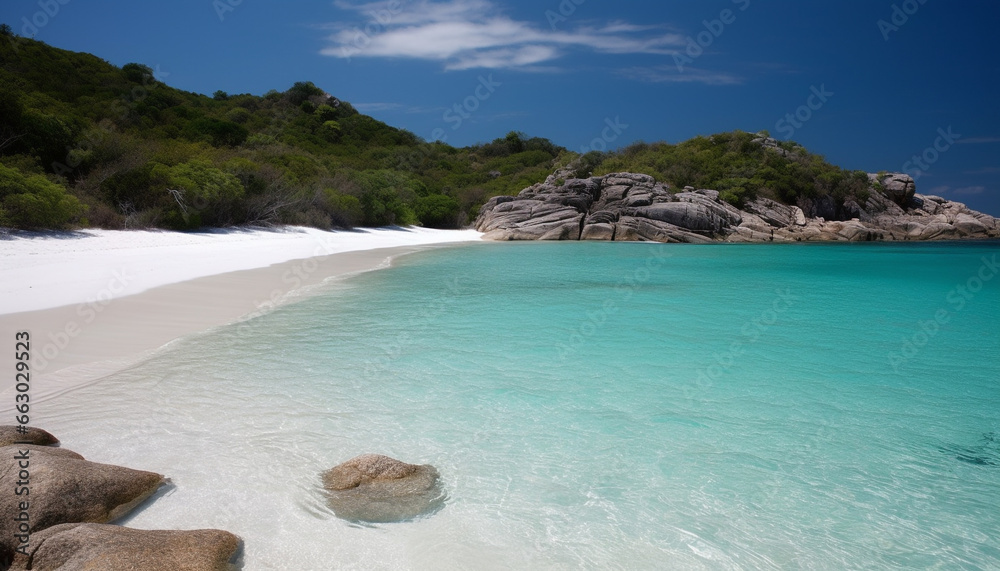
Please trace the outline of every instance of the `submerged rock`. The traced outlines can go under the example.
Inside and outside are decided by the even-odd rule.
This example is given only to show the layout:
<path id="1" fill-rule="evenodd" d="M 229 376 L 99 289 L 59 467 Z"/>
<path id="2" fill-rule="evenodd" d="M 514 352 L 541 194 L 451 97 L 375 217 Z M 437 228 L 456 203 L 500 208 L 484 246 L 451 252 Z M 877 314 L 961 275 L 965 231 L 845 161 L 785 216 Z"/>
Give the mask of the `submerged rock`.
<path id="1" fill-rule="evenodd" d="M 432 466 L 408 464 L 383 455 L 365 454 L 347 461 L 327 471 L 322 474 L 323 485 L 327 492 L 328 504 L 338 517 L 352 521 L 375 523 L 384 523 L 404 521 L 432 513 L 443 506 L 445 498 L 438 471 Z"/>
<path id="2" fill-rule="evenodd" d="M 238 537 L 228 532 L 217 530 L 170 531 L 150 530 L 139 530 L 104 524 L 61 524 L 32 535 L 31 546 L 27 556 L 18 553 L 11 570 L 54 571 L 229 571 L 234 570 L 241 543 Z"/>

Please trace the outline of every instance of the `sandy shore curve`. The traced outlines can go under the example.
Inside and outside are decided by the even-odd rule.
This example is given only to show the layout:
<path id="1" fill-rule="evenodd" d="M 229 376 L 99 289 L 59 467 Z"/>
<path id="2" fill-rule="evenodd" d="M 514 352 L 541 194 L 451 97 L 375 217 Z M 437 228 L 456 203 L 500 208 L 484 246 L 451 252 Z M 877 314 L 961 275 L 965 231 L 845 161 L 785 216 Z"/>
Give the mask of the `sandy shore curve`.
<path id="1" fill-rule="evenodd" d="M 316 290 L 330 280 L 389 266 L 394 257 L 428 248 L 481 240 L 478 232 L 417 229 L 382 229 L 346 232 L 327 232 L 306 228 L 214 231 L 194 234 L 163 232 L 89 231 L 67 235 L 39 234 L 0 240 L 0 335 L 10 350 L 0 352 L 0 370 L 11 372 L 0 376 L 0 411 L 14 409 L 15 334 L 26 331 L 31 335 L 31 400 L 36 403 L 87 384 L 143 360 L 176 339 L 262 313 Z"/>

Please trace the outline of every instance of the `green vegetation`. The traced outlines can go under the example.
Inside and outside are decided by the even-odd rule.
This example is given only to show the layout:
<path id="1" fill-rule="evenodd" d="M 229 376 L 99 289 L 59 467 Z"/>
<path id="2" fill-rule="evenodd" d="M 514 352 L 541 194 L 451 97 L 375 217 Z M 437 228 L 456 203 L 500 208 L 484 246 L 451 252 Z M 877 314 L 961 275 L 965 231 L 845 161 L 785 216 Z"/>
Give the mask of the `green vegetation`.
<path id="1" fill-rule="evenodd" d="M 738 132 L 698 138 L 678 145 L 640 143 L 614 153 L 591 153 L 582 157 L 544 139 L 512 132 L 489 143 L 460 148 L 421 139 L 362 114 L 310 82 L 297 82 L 285 92 L 272 91 L 262 96 L 217 91 L 210 96 L 176 90 L 160 82 L 151 68 L 134 62 L 118 68 L 94 56 L 54 48 L 0 29 L 0 99 L 0 225 L 21 228 L 63 228 L 93 225 L 108 228 L 159 227 L 177 229 L 248 224 L 302 224 L 321 228 L 410 224 L 452 229 L 469 223 L 487 199 L 541 182 L 555 169 L 572 163 L 582 175 L 628 170 L 650 174 L 677 187 L 688 185 L 718 189 L 734 205 L 760 194 L 788 202 L 827 193 L 840 200 L 867 192 L 867 180 L 838 168 L 792 144 L 784 144 L 787 156 L 753 142 L 754 135 Z"/>
<path id="2" fill-rule="evenodd" d="M 547 177 L 564 148 L 514 132 L 491 143 L 462 149 L 422 141 L 414 135 L 368 117 L 309 82 L 298 82 L 285 92 L 272 91 L 262 96 L 217 92 L 208 96 L 176 90 L 157 80 L 151 68 L 134 63 L 118 68 L 92 55 L 65 51 L 9 34 L 0 44 L 0 157 L 2 183 L 2 225 L 29 228 L 97 225 L 110 228 L 158 227 L 190 230 L 203 225 L 302 224 L 324 228 L 359 225 L 417 224 L 445 228 L 464 226 L 489 196 L 514 193 Z"/>
<path id="3" fill-rule="evenodd" d="M 777 148 L 768 148 L 759 141 L 766 133 L 754 134 L 736 131 L 704 137 L 698 137 L 676 145 L 637 143 L 613 153 L 590 153 L 583 157 L 582 169 L 598 174 L 628 171 L 650 175 L 677 188 L 689 187 L 717 189 L 723 199 L 736 206 L 743 206 L 746 201 L 762 196 L 792 205 L 801 200 L 828 195 L 841 204 L 850 197 L 862 201 L 867 200 L 870 185 L 866 172 L 847 171 L 826 162 L 822 156 L 811 154 L 801 146 L 790 142 L 779 143 Z"/>
<path id="4" fill-rule="evenodd" d="M 33 229 L 40 228 L 57 228 L 65 226 L 71 219 L 82 214 L 84 210 L 76 198 L 68 194 L 64 188 L 40 175 L 25 175 L 17 170 L 0 165 L 0 226 L 10 226 Z"/>

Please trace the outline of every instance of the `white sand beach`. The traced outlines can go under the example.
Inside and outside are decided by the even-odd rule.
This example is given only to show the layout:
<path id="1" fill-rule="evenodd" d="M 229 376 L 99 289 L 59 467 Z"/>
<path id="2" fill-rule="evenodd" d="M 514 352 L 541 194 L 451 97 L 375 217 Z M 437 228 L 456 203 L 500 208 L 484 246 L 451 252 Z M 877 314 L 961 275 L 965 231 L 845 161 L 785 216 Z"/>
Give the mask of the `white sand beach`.
<path id="1" fill-rule="evenodd" d="M 319 286 L 330 279 L 387 266 L 393 257 L 431 246 L 480 240 L 476 231 L 451 231 L 416 228 L 327 232 L 309 228 L 291 227 L 276 229 L 240 229 L 193 233 L 88 230 L 74 233 L 17 234 L 0 238 L 0 335 L 10 346 L 0 359 L 0 367 L 13 372 L 14 334 L 23 330 L 31 334 L 32 394 L 35 401 L 70 390 L 135 363 L 175 339 L 262 312 Z M 0 377 L 0 411 L 12 407 L 13 374 Z"/>

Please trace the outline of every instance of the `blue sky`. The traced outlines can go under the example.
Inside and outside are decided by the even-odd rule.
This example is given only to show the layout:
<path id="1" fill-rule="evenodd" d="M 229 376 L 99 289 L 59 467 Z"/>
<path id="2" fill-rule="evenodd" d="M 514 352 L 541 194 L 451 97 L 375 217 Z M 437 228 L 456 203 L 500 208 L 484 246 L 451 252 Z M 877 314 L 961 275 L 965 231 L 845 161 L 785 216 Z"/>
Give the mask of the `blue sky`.
<path id="1" fill-rule="evenodd" d="M 623 0 L 395 0 L 368 3 L 351 0 L 176 0 L 169 2 L 93 0 L 3 0 L 0 19 L 20 32 L 61 48 L 90 52 L 118 65 L 134 61 L 156 67 L 169 85 L 196 92 L 262 93 L 308 79 L 374 117 L 428 139 L 440 138 L 459 146 L 492 140 L 514 130 L 548 138 L 573 150 L 615 148 L 640 140 L 674 142 L 719 131 L 768 129 L 776 138 L 792 138 L 844 168 L 918 173 L 918 192 L 938 194 L 1000 216 L 1000 36 L 1000 5 L 994 0 L 846 0 L 835 2 L 740 0 L 638 2 Z"/>

